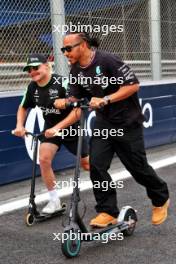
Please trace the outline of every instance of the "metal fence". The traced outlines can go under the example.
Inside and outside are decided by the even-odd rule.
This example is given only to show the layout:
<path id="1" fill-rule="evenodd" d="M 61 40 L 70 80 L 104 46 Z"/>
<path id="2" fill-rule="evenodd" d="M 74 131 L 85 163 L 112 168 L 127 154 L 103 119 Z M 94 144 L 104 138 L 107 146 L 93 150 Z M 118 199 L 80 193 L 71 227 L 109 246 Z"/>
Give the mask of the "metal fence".
<path id="1" fill-rule="evenodd" d="M 62 58 L 59 50 L 61 43 L 57 44 L 57 34 L 61 40 L 60 32 L 54 32 L 54 23 L 64 21 L 65 25 L 76 25 L 79 30 L 80 25 L 91 26 L 92 31 L 92 35 L 98 37 L 101 42 L 100 49 L 108 51 L 117 54 L 130 64 L 136 73 L 140 80 L 152 80 L 152 57 L 156 49 L 152 49 L 151 30 L 152 26 L 150 12 L 152 0 L 89 0 L 85 1 L 75 0 L 64 0 L 65 15 L 61 13 L 60 5 L 62 4 L 63 0 L 0 0 L 0 91 L 24 90 L 29 82 L 28 75 L 21 72 L 26 60 L 27 54 L 32 53 L 42 53 L 48 56 L 52 62 L 54 59 L 54 53 L 56 65 Z M 176 74 L 176 0 L 154 0 L 160 2 L 160 20 L 158 20 L 161 50 L 160 55 L 161 61 L 159 67 L 161 66 L 161 78 L 175 78 Z M 62 68 L 64 64 L 60 63 L 59 67 Z M 113 24 L 116 30 L 111 30 Z M 55 21 L 52 17 L 56 17 Z M 65 21 L 63 19 L 64 15 Z"/>
<path id="2" fill-rule="evenodd" d="M 176 66 L 176 1 L 174 0 L 161 0 L 161 57 L 163 61 L 167 62 L 168 66 L 164 68 L 162 68 L 162 76 L 163 78 L 172 77 L 176 78 L 176 70 L 175 72 Z"/>

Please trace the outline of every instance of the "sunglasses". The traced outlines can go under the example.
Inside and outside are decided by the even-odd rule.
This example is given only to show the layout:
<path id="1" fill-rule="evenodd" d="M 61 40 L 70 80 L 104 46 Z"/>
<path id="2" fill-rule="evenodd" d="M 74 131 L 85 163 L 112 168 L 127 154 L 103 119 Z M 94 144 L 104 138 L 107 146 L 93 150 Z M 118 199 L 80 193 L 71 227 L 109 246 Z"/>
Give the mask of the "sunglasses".
<path id="1" fill-rule="evenodd" d="M 29 74 L 32 70 L 37 71 L 38 70 L 40 66 L 30 66 L 28 69 Z"/>
<path id="2" fill-rule="evenodd" d="M 62 53 L 65 53 L 65 51 L 70 52 L 71 52 L 74 47 L 78 46 L 83 42 L 78 42 L 80 43 L 77 43 L 73 45 L 69 45 L 61 48 Z"/>

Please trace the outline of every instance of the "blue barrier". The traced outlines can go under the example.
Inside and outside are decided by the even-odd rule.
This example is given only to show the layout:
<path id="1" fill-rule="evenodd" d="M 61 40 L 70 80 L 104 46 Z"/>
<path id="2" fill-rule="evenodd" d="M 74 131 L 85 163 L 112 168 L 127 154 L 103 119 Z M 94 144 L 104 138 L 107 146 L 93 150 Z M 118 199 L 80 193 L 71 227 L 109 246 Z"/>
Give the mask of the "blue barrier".
<path id="1" fill-rule="evenodd" d="M 146 147 L 151 147 L 174 142 L 176 141 L 176 84 L 161 84 L 157 85 L 148 85 L 142 86 L 139 92 L 139 96 L 142 110 L 146 117 L 146 121 L 144 123 L 144 129 L 145 143 Z M 21 180 L 31 178 L 31 167 L 32 163 L 27 153 L 26 147 L 23 139 L 11 135 L 11 130 L 16 126 L 16 114 L 18 106 L 21 100 L 21 96 L 14 96 L 10 97 L 6 97 L 0 98 L 0 185 Z M 75 157 L 63 147 L 57 155 L 53 163 L 54 170 L 59 170 L 73 167 L 75 163 Z M 38 167 L 38 175 L 39 173 L 39 165 Z"/>
<path id="2" fill-rule="evenodd" d="M 11 134 L 11 130 L 15 128 L 16 124 L 16 114 L 18 106 L 21 101 L 21 96 L 16 96 L 12 97 L 6 97 L 0 98 L 0 185 L 20 180 L 27 179 L 31 177 L 31 170 L 32 162 L 29 157 L 23 139 L 16 137 Z M 62 147 L 60 151 L 56 156 L 55 161 L 54 159 L 53 165 L 55 169 L 63 169 L 73 167 L 75 163 L 75 157 L 70 153 L 63 147 Z M 39 165 L 37 172 L 39 175 Z"/>
<path id="3" fill-rule="evenodd" d="M 145 147 L 151 147 L 169 143 L 175 142 L 176 138 L 176 84 L 172 83 L 170 84 L 148 85 L 142 86 L 139 92 L 139 97 L 142 98 L 142 109 L 146 104 L 150 104 L 152 109 L 152 126 L 148 127 L 144 129 L 145 143 Z M 149 112 L 147 109 L 144 113 L 148 119 Z M 150 115 L 151 118 L 151 112 Z"/>

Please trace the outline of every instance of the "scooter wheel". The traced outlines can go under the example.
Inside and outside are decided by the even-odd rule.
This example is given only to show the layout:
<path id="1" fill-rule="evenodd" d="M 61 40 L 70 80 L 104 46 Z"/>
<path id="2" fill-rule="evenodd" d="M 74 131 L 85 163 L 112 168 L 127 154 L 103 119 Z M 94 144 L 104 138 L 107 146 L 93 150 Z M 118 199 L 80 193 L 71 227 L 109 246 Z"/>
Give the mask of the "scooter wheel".
<path id="1" fill-rule="evenodd" d="M 64 241 L 62 241 L 61 248 L 62 252 L 67 258 L 71 258 L 75 257 L 79 254 L 81 246 L 81 241 L 79 235 L 80 234 L 79 232 L 75 233 L 71 230 L 64 233 Z"/>
<path id="2" fill-rule="evenodd" d="M 27 226 L 32 226 L 34 223 L 34 215 L 29 213 L 26 215 L 25 222 Z"/>
<path id="3" fill-rule="evenodd" d="M 137 216 L 135 210 L 131 208 L 129 208 L 126 212 L 124 217 L 124 221 L 127 222 L 133 221 L 132 222 L 130 225 L 127 229 L 123 230 L 123 234 L 126 236 L 131 236 L 133 233 L 135 229 L 137 220 Z"/>

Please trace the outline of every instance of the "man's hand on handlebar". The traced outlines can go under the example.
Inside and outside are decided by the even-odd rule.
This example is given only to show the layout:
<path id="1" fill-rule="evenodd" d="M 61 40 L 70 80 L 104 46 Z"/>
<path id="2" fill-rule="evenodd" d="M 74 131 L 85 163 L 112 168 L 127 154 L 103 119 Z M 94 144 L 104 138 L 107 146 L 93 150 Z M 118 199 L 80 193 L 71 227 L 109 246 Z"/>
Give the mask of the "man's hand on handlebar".
<path id="1" fill-rule="evenodd" d="M 68 98 L 60 99 L 56 99 L 54 102 L 54 106 L 59 109 L 66 109 L 68 107 L 72 105 L 72 103 L 76 102 L 79 100 L 74 97 L 70 97 Z"/>
<path id="2" fill-rule="evenodd" d="M 105 98 L 102 98 L 92 97 L 90 103 L 89 101 L 89 105 L 91 109 L 95 109 L 100 108 L 106 105 L 106 103 L 104 99 Z"/>
<path id="3" fill-rule="evenodd" d="M 64 99 L 66 98 L 62 99 L 56 99 L 54 102 L 54 106 L 59 109 L 66 109 L 67 105 L 67 103 L 68 99 Z"/>
<path id="4" fill-rule="evenodd" d="M 27 132 L 25 128 L 23 126 L 19 127 L 17 126 L 13 131 L 12 129 L 12 134 L 19 137 L 24 137 L 26 132 Z"/>

